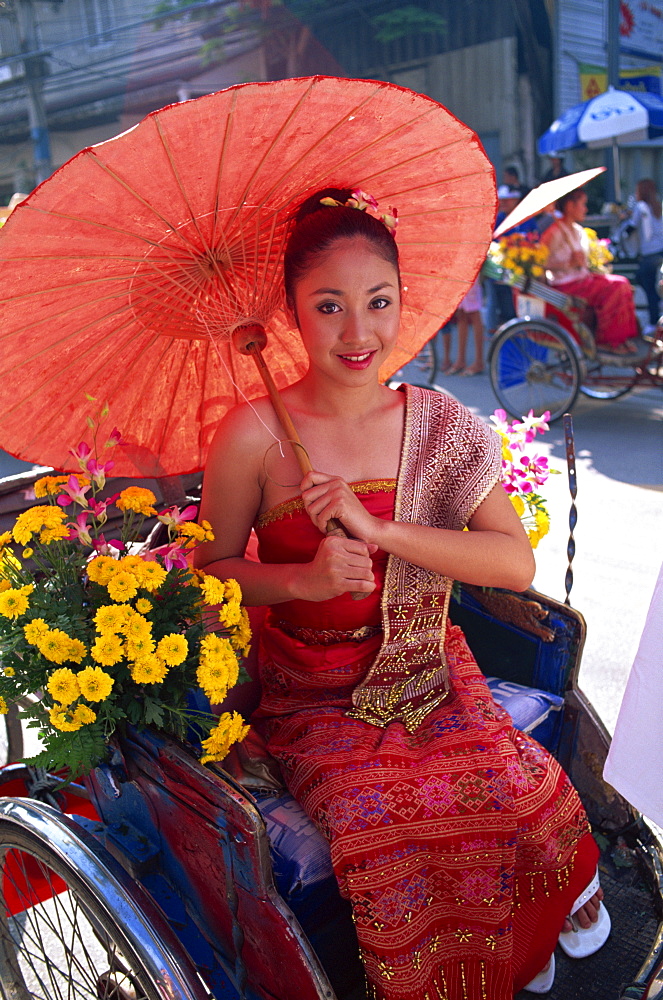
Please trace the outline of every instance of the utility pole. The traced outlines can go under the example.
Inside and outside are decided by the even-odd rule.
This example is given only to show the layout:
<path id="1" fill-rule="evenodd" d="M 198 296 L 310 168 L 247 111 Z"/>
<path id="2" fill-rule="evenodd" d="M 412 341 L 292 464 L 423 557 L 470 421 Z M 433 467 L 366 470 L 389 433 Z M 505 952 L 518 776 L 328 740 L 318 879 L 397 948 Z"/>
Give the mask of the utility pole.
<path id="1" fill-rule="evenodd" d="M 619 33 L 620 23 L 620 0 L 608 0 L 607 15 L 607 53 L 608 85 L 615 88 L 619 88 L 619 51 L 620 37 Z M 606 152 L 606 164 L 607 170 L 606 179 L 607 201 L 621 201 L 621 183 L 619 175 L 619 161 L 616 140 L 613 140 L 613 144 Z"/>
<path id="2" fill-rule="evenodd" d="M 30 133 L 32 141 L 36 184 L 42 183 L 53 172 L 46 113 L 43 98 L 42 83 L 45 72 L 45 61 L 42 55 L 25 58 L 24 62 L 28 104 L 28 114 Z M 40 49 L 37 37 L 33 0 L 16 0 L 15 7 L 19 27 L 21 50 L 25 52 L 35 52 Z"/>

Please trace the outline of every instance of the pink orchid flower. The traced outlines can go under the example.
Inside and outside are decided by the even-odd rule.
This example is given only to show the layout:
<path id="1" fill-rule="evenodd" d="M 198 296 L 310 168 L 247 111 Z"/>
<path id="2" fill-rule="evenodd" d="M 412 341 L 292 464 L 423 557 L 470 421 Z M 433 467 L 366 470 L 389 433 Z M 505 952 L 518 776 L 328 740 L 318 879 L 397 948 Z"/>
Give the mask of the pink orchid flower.
<path id="1" fill-rule="evenodd" d="M 185 569 L 188 568 L 188 564 L 185 550 L 178 545 L 176 541 L 147 551 L 142 557 L 149 561 L 157 561 L 161 559 L 166 570 L 169 571 L 175 566 Z"/>
<path id="2" fill-rule="evenodd" d="M 536 436 L 537 431 L 542 434 L 549 430 L 549 426 L 547 421 L 550 417 L 550 411 L 546 411 L 541 417 L 535 418 L 531 409 L 528 414 L 521 422 L 515 422 L 513 426 L 514 430 L 520 434 L 524 434 L 526 443 L 530 443 Z"/>
<path id="3" fill-rule="evenodd" d="M 77 539 L 82 544 L 90 546 L 94 544 L 87 525 L 87 518 L 90 512 L 88 510 L 80 512 L 76 519 L 76 523 L 68 522 L 66 526 L 70 529 L 68 537 L 69 540 Z"/>
<path id="4" fill-rule="evenodd" d="M 107 516 L 106 511 L 108 506 L 112 505 L 119 496 L 119 493 L 116 493 L 102 501 L 98 501 L 91 498 L 89 504 L 91 510 L 100 525 L 103 525 L 107 520 Z"/>
<path id="5" fill-rule="evenodd" d="M 364 211 L 368 207 L 376 211 L 378 207 L 378 203 L 372 195 L 368 194 L 361 189 L 357 188 L 352 191 L 349 201 L 355 201 L 357 206 L 352 206 Z"/>
<path id="6" fill-rule="evenodd" d="M 68 450 L 69 452 L 78 462 L 82 470 L 86 470 L 86 464 L 91 454 L 91 449 L 86 442 L 80 442 L 77 448 Z"/>
<path id="7" fill-rule="evenodd" d="M 107 541 L 102 533 L 98 538 L 93 541 L 93 547 L 98 555 L 106 555 L 115 556 L 117 552 L 123 550 L 125 547 L 124 543 L 119 540 L 112 539 Z"/>
<path id="8" fill-rule="evenodd" d="M 104 445 L 105 448 L 113 447 L 118 446 L 124 446 L 128 443 L 122 439 L 121 433 L 117 427 L 114 427 Z"/>
<path id="9" fill-rule="evenodd" d="M 90 459 L 87 463 L 86 469 L 91 475 L 98 489 L 102 489 L 106 481 L 106 476 L 114 466 L 115 462 L 111 461 L 101 464 L 95 459 Z"/>
<path id="10" fill-rule="evenodd" d="M 169 572 L 175 566 L 187 570 L 188 564 L 185 550 L 176 544 L 167 547 L 163 556 L 165 569 Z"/>
<path id="11" fill-rule="evenodd" d="M 174 527 L 185 521 L 192 520 L 196 517 L 197 509 L 196 505 L 189 505 L 181 510 L 176 506 L 169 508 L 157 516 L 157 520 L 170 527 Z"/>
<path id="12" fill-rule="evenodd" d="M 73 501 L 84 507 L 88 507 L 88 501 L 85 494 L 91 489 L 90 484 L 82 486 L 75 475 L 71 475 L 68 480 L 66 485 L 62 487 L 63 493 L 56 499 L 59 506 L 64 507 L 69 506 Z"/>
<path id="13" fill-rule="evenodd" d="M 507 493 L 519 492 L 519 485 L 518 487 L 519 477 L 513 463 L 503 459 L 502 464 L 501 481 L 504 488 Z"/>
<path id="14" fill-rule="evenodd" d="M 535 486 L 539 486 L 544 485 L 549 476 L 548 460 L 547 457 L 537 455 L 528 457 L 524 455 L 521 460 L 522 470 L 521 474 L 523 482 L 531 486 L 531 491 L 533 491 Z"/>
<path id="15" fill-rule="evenodd" d="M 509 431 L 510 427 L 507 417 L 507 412 L 503 409 L 496 409 L 493 414 L 491 414 L 489 419 L 493 422 L 497 431 L 506 435 Z"/>

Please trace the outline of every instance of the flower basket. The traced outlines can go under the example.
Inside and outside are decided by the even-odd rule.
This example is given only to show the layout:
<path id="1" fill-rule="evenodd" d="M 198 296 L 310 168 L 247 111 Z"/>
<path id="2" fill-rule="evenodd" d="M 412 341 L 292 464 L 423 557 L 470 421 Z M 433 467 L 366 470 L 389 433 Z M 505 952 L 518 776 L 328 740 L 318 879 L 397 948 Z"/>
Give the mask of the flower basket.
<path id="1" fill-rule="evenodd" d="M 193 548 L 213 538 L 210 525 L 194 523 L 196 507 L 172 507 L 157 514 L 153 492 L 133 485 L 112 496 L 105 495 L 106 478 L 113 461 L 100 462 L 95 448 L 99 422 L 90 421 L 95 433 L 95 446 L 82 443 L 73 452 L 80 470 L 77 474 L 44 477 L 35 483 L 35 495 L 41 502 L 18 515 L 12 530 L 0 535 L 0 712 L 6 712 L 10 704 L 28 698 L 31 706 L 20 711 L 28 726 L 37 728 L 43 748 L 29 763 L 78 776 L 106 759 L 108 738 L 129 723 L 140 729 L 149 725 L 202 744 L 202 762 L 222 760 L 233 743 L 245 735 L 249 728 L 237 713 L 213 714 L 196 708 L 191 692 L 201 691 L 210 703 L 222 702 L 231 686 L 246 678 L 240 664 L 248 649 L 251 635 L 238 584 L 190 568 Z M 156 516 L 168 529 L 168 543 L 151 551 L 142 536 L 146 517 Z M 121 525 L 118 538 L 106 538 L 103 531 L 112 513 L 119 514 Z M 112 449 L 123 445 L 115 429 L 103 445 Z"/>

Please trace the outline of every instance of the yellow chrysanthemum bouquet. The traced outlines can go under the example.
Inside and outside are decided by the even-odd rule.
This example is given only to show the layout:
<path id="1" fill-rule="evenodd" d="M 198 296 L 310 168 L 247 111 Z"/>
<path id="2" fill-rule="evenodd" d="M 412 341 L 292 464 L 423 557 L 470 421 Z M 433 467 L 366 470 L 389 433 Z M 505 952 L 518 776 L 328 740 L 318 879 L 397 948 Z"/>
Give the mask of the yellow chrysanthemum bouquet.
<path id="1" fill-rule="evenodd" d="M 213 537 L 209 523 L 195 524 L 196 507 L 172 508 L 157 514 L 153 492 L 133 485 L 112 496 L 103 496 L 111 461 L 103 465 L 85 442 L 72 452 L 81 468 L 79 474 L 43 477 L 35 483 L 35 497 L 44 501 L 19 514 L 12 531 L 0 536 L 0 712 L 6 712 L 10 703 L 20 701 L 29 726 L 37 727 L 44 748 L 30 763 L 76 775 L 87 771 L 105 758 L 108 738 L 128 722 L 140 728 L 151 724 L 183 739 L 188 735 L 202 742 L 202 762 L 221 760 L 234 742 L 243 738 L 248 728 L 236 712 L 216 716 L 195 706 L 201 691 L 211 703 L 221 703 L 242 672 L 240 664 L 252 636 L 237 581 L 223 581 L 190 567 L 191 549 Z M 168 529 L 168 542 L 153 551 L 140 541 L 146 518 L 156 516 Z M 115 506 L 123 521 L 118 538 L 106 539 L 103 531 Z M 115 429 L 105 444 L 111 448 L 123 444 Z"/>
<path id="2" fill-rule="evenodd" d="M 539 242 L 537 233 L 513 233 L 502 237 L 498 242 L 492 243 L 489 252 L 490 257 L 494 264 L 501 268 L 503 279 L 515 278 L 536 279 L 543 279 L 545 274 L 545 267 L 548 255 L 548 248 Z"/>
<path id="3" fill-rule="evenodd" d="M 584 231 L 587 241 L 587 249 L 588 267 L 591 272 L 600 274 L 607 273 L 611 270 L 610 265 L 614 258 L 609 248 L 608 241 L 604 239 L 599 239 L 598 235 L 593 229 L 585 227 Z"/>

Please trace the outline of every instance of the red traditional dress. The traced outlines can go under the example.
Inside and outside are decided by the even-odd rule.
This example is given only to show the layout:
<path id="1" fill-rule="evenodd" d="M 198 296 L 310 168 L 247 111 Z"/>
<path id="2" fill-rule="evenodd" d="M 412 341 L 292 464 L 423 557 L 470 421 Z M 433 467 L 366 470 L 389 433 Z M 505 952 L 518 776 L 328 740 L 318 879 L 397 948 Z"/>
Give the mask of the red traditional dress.
<path id="1" fill-rule="evenodd" d="M 588 260 L 589 242 L 582 226 L 559 219 L 541 235 L 541 242 L 548 247 L 548 258 L 545 266 L 552 272 L 554 286 L 562 288 L 565 293 L 583 298 L 593 308 L 596 318 L 595 337 L 597 344 L 610 348 L 618 346 L 628 339 L 636 337 L 638 332 L 632 288 L 628 279 L 619 275 L 591 273 L 587 266 L 577 267 L 572 263 L 573 255 L 581 251 Z"/>
<path id="2" fill-rule="evenodd" d="M 268 738 L 268 749 L 280 762 L 289 787 L 331 843 L 332 864 L 342 893 L 350 900 L 371 996 L 379 1000 L 508 1000 L 546 964 L 571 905 L 595 873 L 598 853 L 577 795 L 559 765 L 533 739 L 513 729 L 509 716 L 495 704 L 459 628 L 446 622 L 451 581 L 378 551 L 373 558 L 378 590 L 366 600 L 355 601 L 348 595 L 319 603 L 293 601 L 273 606 L 261 634 L 262 703 L 254 718 Z M 499 478 L 498 437 L 457 402 L 439 393 L 408 386 L 406 432 L 398 481 L 353 483 L 352 488 L 373 515 L 461 529 Z M 321 537 L 296 498 L 263 514 L 256 525 L 262 562 L 311 561 Z"/>

